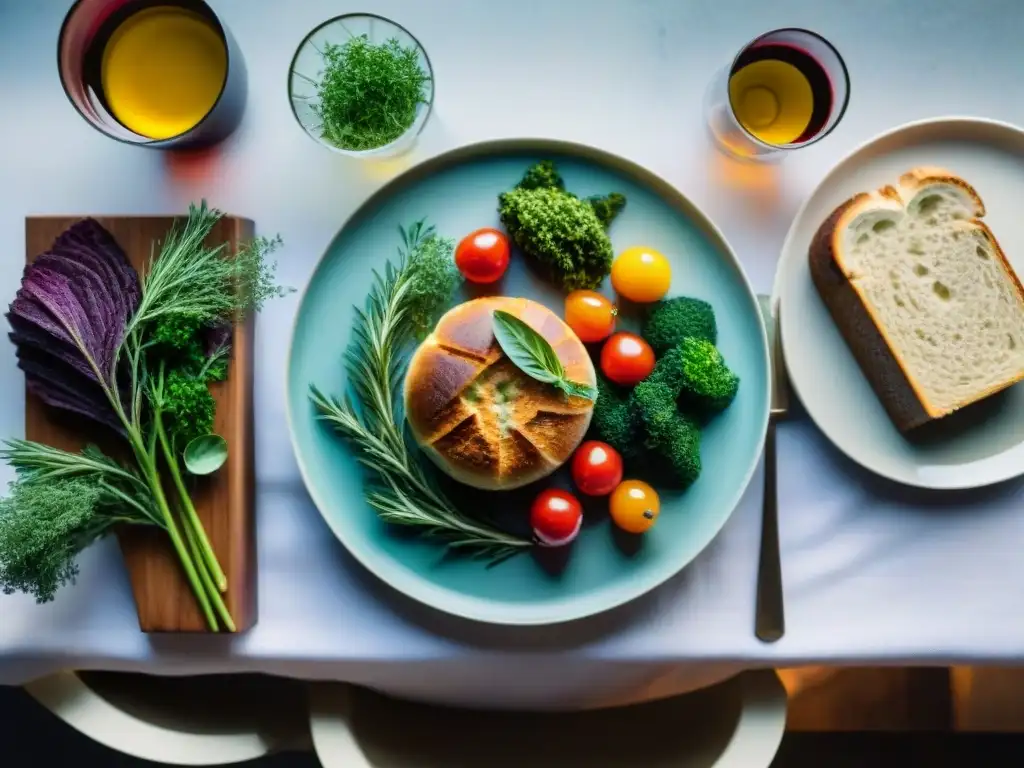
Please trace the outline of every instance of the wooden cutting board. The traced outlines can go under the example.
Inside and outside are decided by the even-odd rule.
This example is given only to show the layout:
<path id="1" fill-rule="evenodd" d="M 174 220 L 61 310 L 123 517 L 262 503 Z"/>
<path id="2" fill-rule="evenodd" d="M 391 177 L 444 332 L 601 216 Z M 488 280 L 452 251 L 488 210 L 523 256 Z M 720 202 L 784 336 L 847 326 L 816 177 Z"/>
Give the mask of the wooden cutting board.
<path id="1" fill-rule="evenodd" d="M 226 465 L 195 488 L 193 501 L 230 585 L 224 599 L 239 632 L 250 628 L 256 621 L 256 565 L 252 415 L 253 330 L 251 321 L 236 329 L 227 381 L 211 385 L 217 404 L 215 431 L 227 440 L 229 451 Z M 167 536 L 161 531 L 130 527 L 119 532 L 118 536 L 132 586 L 142 632 L 202 632 L 208 629 Z M 162 241 L 176 219 L 169 217 L 94 217 L 111 233 L 140 273 L 149 260 L 153 243 Z M 74 451 L 98 437 L 82 433 L 79 423 L 69 426 L 68 418 L 52 410 L 29 393 L 26 397 L 26 438 Z M 49 249 L 55 239 L 80 217 L 30 217 L 26 219 L 26 249 L 29 262 Z M 208 244 L 227 243 L 231 252 L 254 235 L 253 222 L 235 217 L 224 217 L 212 230 Z"/>

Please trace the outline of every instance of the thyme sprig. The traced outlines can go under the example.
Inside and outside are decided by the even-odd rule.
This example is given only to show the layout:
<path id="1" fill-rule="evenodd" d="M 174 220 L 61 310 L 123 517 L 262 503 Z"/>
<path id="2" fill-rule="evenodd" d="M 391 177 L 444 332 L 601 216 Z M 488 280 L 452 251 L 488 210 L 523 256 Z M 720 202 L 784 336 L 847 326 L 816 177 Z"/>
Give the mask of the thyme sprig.
<path id="1" fill-rule="evenodd" d="M 374 44 L 364 35 L 353 37 L 342 44 L 325 43 L 322 52 L 324 68 L 317 83 L 317 100 L 313 105 L 313 112 L 320 118 L 322 138 L 339 148 L 354 151 L 364 151 L 384 146 L 399 138 L 415 122 L 418 106 L 426 101 L 425 87 L 430 78 L 420 64 L 418 51 L 413 47 L 403 47 L 397 39 L 390 39 L 380 44 Z"/>

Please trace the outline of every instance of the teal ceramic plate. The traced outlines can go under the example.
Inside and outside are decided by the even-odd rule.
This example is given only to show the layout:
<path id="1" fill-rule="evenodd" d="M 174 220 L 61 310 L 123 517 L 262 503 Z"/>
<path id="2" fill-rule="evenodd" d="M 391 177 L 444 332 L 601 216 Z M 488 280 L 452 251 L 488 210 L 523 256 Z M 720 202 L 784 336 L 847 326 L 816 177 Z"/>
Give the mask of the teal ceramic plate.
<path id="1" fill-rule="evenodd" d="M 558 623 L 601 612 L 640 596 L 672 576 L 695 558 L 722 528 L 746 488 L 761 451 L 769 407 L 768 352 L 757 301 L 735 255 L 716 228 L 688 200 L 653 174 L 614 156 L 581 146 L 535 140 L 480 143 L 439 156 L 402 174 L 374 195 L 343 228 L 328 248 L 305 291 L 294 327 L 288 374 L 289 419 L 297 459 L 309 492 L 331 529 L 359 562 L 392 587 L 434 608 L 474 620 L 517 625 Z M 663 493 L 660 520 L 638 545 L 615 536 L 602 510 L 588 511 L 583 532 L 562 559 L 551 560 L 552 551 L 517 556 L 491 569 L 476 560 L 444 558 L 441 546 L 409 536 L 382 523 L 362 499 L 362 472 L 343 441 L 316 419 L 307 394 L 311 382 L 327 393 L 341 393 L 346 385 L 342 359 L 354 318 L 353 305 L 363 305 L 373 272 L 396 254 L 399 227 L 425 217 L 444 235 L 458 239 L 478 227 L 498 226 L 497 194 L 515 185 L 528 165 L 541 158 L 555 159 L 570 191 L 583 196 L 619 190 L 629 198 L 626 210 L 610 228 L 615 251 L 640 243 L 658 249 L 672 260 L 672 295 L 692 295 L 711 301 L 719 323 L 719 347 L 729 365 L 742 378 L 738 395 L 732 406 L 705 430 L 702 447 L 703 473 L 685 493 Z M 513 264 L 500 285 L 500 293 L 539 300 L 561 314 L 563 296 L 533 275 L 513 254 Z M 525 490 L 519 524 L 523 524 L 532 489 Z"/>

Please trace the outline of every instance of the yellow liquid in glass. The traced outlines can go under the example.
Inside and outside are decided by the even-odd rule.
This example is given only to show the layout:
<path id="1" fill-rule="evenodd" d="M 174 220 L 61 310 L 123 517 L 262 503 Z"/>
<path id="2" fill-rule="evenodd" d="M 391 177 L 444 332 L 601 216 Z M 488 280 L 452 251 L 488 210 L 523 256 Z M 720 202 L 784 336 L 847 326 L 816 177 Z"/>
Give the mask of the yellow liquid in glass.
<path id="1" fill-rule="evenodd" d="M 729 80 L 730 101 L 736 118 L 747 131 L 763 142 L 775 145 L 791 143 L 801 136 L 810 122 L 814 105 L 814 98 L 811 86 L 804 74 L 796 67 L 786 62 L 767 59 L 749 64 L 738 70 Z"/>
<path id="2" fill-rule="evenodd" d="M 225 44 L 215 28 L 203 17 L 186 9 L 170 6 L 158 6 L 143 10 L 125 20 L 111 36 L 103 51 L 101 69 L 101 85 L 108 104 L 115 118 L 130 130 L 152 139 L 166 139 L 185 133 L 199 123 L 214 106 L 224 84 L 227 72 L 227 54 Z"/>

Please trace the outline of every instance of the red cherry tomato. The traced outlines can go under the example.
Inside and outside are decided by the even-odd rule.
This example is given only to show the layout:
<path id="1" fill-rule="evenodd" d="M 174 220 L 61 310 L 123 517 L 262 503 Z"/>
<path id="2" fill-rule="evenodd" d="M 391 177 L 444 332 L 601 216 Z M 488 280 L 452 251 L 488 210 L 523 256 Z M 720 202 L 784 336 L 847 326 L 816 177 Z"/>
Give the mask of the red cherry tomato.
<path id="1" fill-rule="evenodd" d="M 610 335 L 614 330 L 617 310 L 613 303 L 606 297 L 594 291 L 586 290 L 576 290 L 567 295 L 565 303 L 565 321 L 583 342 L 588 343 L 600 341 Z"/>
<path id="2" fill-rule="evenodd" d="M 655 355 L 649 344 L 639 336 L 626 332 L 618 332 L 610 337 L 602 348 L 600 362 L 601 368 L 606 377 L 615 383 L 625 386 L 631 386 L 637 384 L 649 375 L 655 366 Z"/>
<path id="3" fill-rule="evenodd" d="M 538 494 L 532 504 L 530 514 L 530 521 L 535 535 L 543 546 L 560 546 L 570 543 L 579 532 L 582 522 L 582 507 L 578 499 L 570 493 L 559 489 L 547 489 Z"/>
<path id="4" fill-rule="evenodd" d="M 573 457 L 571 465 L 571 472 L 574 483 L 581 493 L 590 496 L 605 496 L 612 492 L 621 482 L 623 474 L 623 464 L 621 456 L 613 447 L 601 441 L 586 441 L 578 448 Z"/>
<path id="5" fill-rule="evenodd" d="M 455 263 L 465 278 L 474 283 L 492 283 L 501 278 L 507 269 L 510 258 L 510 248 L 507 236 L 501 231 L 491 228 L 482 228 L 471 233 L 460 241 L 455 252 Z"/>

